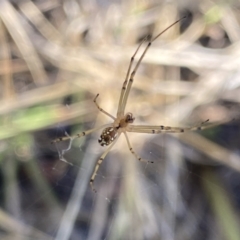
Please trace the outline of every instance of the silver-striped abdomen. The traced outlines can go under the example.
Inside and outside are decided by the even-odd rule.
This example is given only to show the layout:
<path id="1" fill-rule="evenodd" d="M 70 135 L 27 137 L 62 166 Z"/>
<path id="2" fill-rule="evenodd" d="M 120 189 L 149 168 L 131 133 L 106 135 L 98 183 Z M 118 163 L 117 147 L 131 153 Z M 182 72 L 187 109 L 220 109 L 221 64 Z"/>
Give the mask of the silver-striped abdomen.
<path id="1" fill-rule="evenodd" d="M 102 133 L 98 141 L 101 146 L 106 146 L 110 144 L 114 141 L 118 134 L 117 129 L 118 128 L 111 127 L 107 127 L 109 128 L 105 128 Z"/>

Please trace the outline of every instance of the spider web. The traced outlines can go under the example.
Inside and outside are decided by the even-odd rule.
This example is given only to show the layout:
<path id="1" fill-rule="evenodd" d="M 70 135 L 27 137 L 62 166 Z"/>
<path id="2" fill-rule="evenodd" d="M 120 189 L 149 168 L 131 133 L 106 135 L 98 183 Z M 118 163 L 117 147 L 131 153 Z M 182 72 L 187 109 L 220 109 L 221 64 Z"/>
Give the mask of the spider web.
<path id="1" fill-rule="evenodd" d="M 36 151 L 39 161 L 26 161 L 17 183 L 22 195 L 22 212 L 18 212 L 18 218 L 23 222 L 17 230 L 16 239 L 55 239 L 59 240 L 72 239 L 204 239 L 225 239 L 221 235 L 210 206 L 211 194 L 216 195 L 218 199 L 222 198 L 218 191 L 227 193 L 222 182 L 228 186 L 228 192 L 232 189 L 232 180 L 236 183 L 233 190 L 237 193 L 239 177 L 237 173 L 225 167 L 221 167 L 194 149 L 182 143 L 177 136 L 181 135 L 162 134 L 153 136 L 146 134 L 129 134 L 130 141 L 135 151 L 143 158 L 155 162 L 151 165 L 137 161 L 128 149 L 123 135 L 108 155 L 100 167 L 94 183 L 98 193 L 93 192 L 88 184 L 97 160 L 106 148 L 101 147 L 97 140 L 101 131 L 98 131 L 83 138 L 62 142 L 53 146 L 55 157 L 50 161 L 51 156 L 40 147 L 41 140 L 36 136 Z M 207 165 L 193 163 L 185 160 L 194 159 L 206 160 Z M 234 132 L 227 128 L 222 134 L 237 132 L 236 128 Z M 217 172 L 221 178 L 208 177 Z M 221 208 L 226 210 L 228 207 L 226 203 L 222 203 Z M 11 209 L 12 214 L 16 215 L 16 210 Z M 95 127 L 91 124 L 87 128 Z M 12 185 L 12 189 L 17 186 Z M 18 226 L 16 222 L 14 226 Z"/>
<path id="2" fill-rule="evenodd" d="M 207 234 L 214 236 L 217 232 L 216 228 L 207 229 L 208 224 L 213 220 L 210 214 L 208 222 L 204 218 L 209 215 L 206 204 L 195 209 L 195 203 L 198 207 L 204 199 L 201 192 L 196 191 L 196 187 L 202 188 L 204 177 L 184 160 L 198 154 L 195 150 L 181 144 L 179 140 L 170 135 L 160 135 L 154 138 L 143 134 L 137 136 L 142 139 L 142 144 L 138 145 L 133 144 L 135 151 L 143 158 L 154 162 L 153 164 L 139 163 L 129 151 L 123 138 L 116 145 L 106 158 L 100 167 L 94 183 L 98 193 L 91 192 L 89 181 L 96 162 L 104 150 L 96 140 L 98 135 L 94 134 L 84 142 L 70 139 L 66 146 L 57 147 L 60 161 L 61 160 L 67 165 L 67 169 L 62 178 L 70 178 L 73 182 L 72 191 L 66 203 L 66 207 L 59 223 L 59 227 L 56 231 L 56 240 L 75 239 L 76 230 L 85 239 L 116 239 L 116 235 L 121 239 L 157 239 L 161 238 L 168 239 L 201 239 Z M 51 170 L 59 172 L 59 161 Z M 63 188 L 71 188 L 58 181 L 57 185 Z M 71 161 L 71 151 L 77 160 Z M 88 220 L 81 220 L 85 214 L 89 216 Z M 86 226 L 80 228 L 76 226 Z"/>

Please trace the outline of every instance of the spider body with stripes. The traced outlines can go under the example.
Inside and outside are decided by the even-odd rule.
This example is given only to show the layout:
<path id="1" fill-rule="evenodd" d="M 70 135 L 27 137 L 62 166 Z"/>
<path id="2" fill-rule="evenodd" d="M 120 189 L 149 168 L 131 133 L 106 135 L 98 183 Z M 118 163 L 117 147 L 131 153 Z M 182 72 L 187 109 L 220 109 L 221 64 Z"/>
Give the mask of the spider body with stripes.
<path id="1" fill-rule="evenodd" d="M 123 118 L 118 119 L 118 118 L 114 120 L 113 127 L 108 127 L 104 129 L 98 141 L 101 146 L 106 146 L 110 144 L 115 140 L 118 135 L 125 131 L 127 131 L 127 128 L 129 123 L 133 123 L 135 119 L 132 115 L 131 113 L 127 113 Z"/>

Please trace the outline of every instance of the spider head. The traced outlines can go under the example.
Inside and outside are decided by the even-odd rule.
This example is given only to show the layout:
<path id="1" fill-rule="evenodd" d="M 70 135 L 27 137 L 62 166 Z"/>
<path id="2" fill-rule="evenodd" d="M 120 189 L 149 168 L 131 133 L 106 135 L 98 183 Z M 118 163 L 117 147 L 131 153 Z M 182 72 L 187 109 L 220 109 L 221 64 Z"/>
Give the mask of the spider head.
<path id="1" fill-rule="evenodd" d="M 129 123 L 133 123 L 135 119 L 132 114 L 133 113 L 127 113 L 124 115 L 125 116 L 119 119 L 116 119 L 115 123 L 114 124 L 114 125 L 117 129 L 121 131 L 121 130 L 125 131 L 123 129 L 127 127 Z"/>
<path id="2" fill-rule="evenodd" d="M 125 117 L 125 122 L 128 123 L 133 123 L 135 119 L 136 118 L 134 118 L 132 113 L 127 113 Z"/>

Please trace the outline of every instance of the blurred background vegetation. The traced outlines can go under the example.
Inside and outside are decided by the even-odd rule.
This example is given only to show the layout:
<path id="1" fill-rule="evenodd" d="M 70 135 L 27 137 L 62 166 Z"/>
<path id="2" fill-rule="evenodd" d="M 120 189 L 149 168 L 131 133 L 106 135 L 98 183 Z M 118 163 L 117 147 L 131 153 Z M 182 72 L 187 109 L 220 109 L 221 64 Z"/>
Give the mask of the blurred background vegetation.
<path id="1" fill-rule="evenodd" d="M 151 239 L 178 240 L 199 239 L 240 240 L 240 150 L 239 101 L 240 97 L 240 2 L 236 0 L 167 1 L 125 0 L 40 0 L 36 1 L 22 0 L 0 0 L 0 76 L 1 86 L 0 119 L 1 123 L 0 138 L 0 188 L 0 236 L 1 240 L 54 239 L 61 240 L 72 239 Z M 127 148 L 125 140 L 120 139 L 101 166 L 95 181 L 98 193 L 94 194 L 89 187 L 89 180 L 96 162 L 104 150 L 97 141 L 101 131 L 74 141 L 50 144 L 54 138 L 77 133 L 111 121 L 97 110 L 92 100 L 99 93 L 99 105 L 115 116 L 121 88 L 131 57 L 139 43 L 147 35 L 154 36 L 176 20 L 185 15 L 189 17 L 165 33 L 151 46 L 136 76 L 127 106 L 127 111 L 132 112 L 138 124 L 180 126 L 194 126 L 209 118 L 211 123 L 204 131 L 175 134 L 148 135 L 135 133 L 129 134 L 131 143 L 136 152 L 144 158 L 155 162 L 151 165 L 137 162 Z"/>

